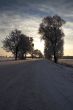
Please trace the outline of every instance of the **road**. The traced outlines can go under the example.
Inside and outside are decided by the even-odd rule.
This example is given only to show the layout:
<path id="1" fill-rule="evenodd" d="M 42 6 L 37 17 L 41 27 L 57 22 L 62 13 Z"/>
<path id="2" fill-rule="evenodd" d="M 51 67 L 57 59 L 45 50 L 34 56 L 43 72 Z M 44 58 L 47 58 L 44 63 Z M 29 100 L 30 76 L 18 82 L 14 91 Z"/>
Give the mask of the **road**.
<path id="1" fill-rule="evenodd" d="M 32 61 L 27 61 L 15 63 L 15 62 L 10 64 L 0 65 L 0 110 L 73 110 L 73 70 L 72 68 L 64 67 L 64 66 L 52 63 L 46 60 L 36 60 Z"/>

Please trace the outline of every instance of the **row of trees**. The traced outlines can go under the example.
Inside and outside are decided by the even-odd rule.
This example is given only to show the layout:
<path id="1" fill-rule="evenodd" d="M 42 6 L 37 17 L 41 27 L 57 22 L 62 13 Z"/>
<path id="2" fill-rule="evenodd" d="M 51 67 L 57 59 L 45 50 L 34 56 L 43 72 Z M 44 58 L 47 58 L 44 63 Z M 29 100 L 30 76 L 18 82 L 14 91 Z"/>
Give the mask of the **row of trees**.
<path id="1" fill-rule="evenodd" d="M 6 37 L 3 42 L 3 47 L 6 51 L 10 52 L 8 51 L 13 52 L 11 53 L 15 56 L 15 60 L 17 60 L 17 58 L 21 59 L 25 59 L 26 58 L 26 54 L 29 52 L 30 53 L 32 53 L 34 46 L 32 37 L 29 37 L 23 34 L 22 33 L 21 31 L 16 29 L 17 30 L 12 31 L 9 35 L 9 36 Z"/>
<path id="2" fill-rule="evenodd" d="M 62 25 L 66 23 L 65 22 L 60 16 L 54 15 L 56 16 L 50 17 L 51 16 L 46 17 L 43 19 L 41 24 L 40 25 L 39 30 L 39 34 L 41 34 L 41 40 L 42 38 L 45 42 L 45 46 L 44 53 L 45 58 L 52 60 L 53 57 L 55 63 L 57 63 L 58 59 L 59 58 L 63 56 L 63 50 L 64 38 L 64 34 L 62 30 Z M 26 53 L 28 53 L 29 52 L 32 56 L 33 57 L 36 52 L 36 56 L 38 53 L 42 58 L 42 56 L 41 52 L 37 50 L 35 52 L 34 50 L 34 46 L 32 37 L 29 37 L 23 34 L 22 33 L 22 32 L 18 30 L 16 30 L 12 31 L 9 35 L 10 36 L 7 36 L 3 42 L 3 47 L 6 51 L 10 51 L 14 54 L 15 58 L 15 61 L 18 57 L 19 58 L 21 59 L 26 58 Z"/>
<path id="3" fill-rule="evenodd" d="M 25 35 L 19 30 L 15 29 L 17 30 L 10 31 L 12 32 L 9 34 L 10 35 L 6 37 L 3 41 L 3 47 L 8 53 L 9 51 L 12 52 L 13 56 L 14 54 L 15 60 L 20 59 L 26 59 L 26 56 L 28 52 L 30 54 L 32 58 L 36 58 L 34 57 L 39 58 L 43 57 L 43 56 L 40 50 L 36 49 L 37 50 L 34 50 L 34 46 L 33 39 L 32 37 L 29 37 Z"/>

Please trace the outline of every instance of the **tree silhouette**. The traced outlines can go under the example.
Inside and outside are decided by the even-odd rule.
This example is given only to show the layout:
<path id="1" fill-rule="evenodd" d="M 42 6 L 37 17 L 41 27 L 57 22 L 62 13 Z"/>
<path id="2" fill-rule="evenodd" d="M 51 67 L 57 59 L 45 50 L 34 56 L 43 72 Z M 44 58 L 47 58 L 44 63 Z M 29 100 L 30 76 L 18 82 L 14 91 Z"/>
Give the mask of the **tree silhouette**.
<path id="1" fill-rule="evenodd" d="M 15 29 L 17 30 L 11 31 L 12 32 L 8 35 L 10 36 L 7 36 L 3 42 L 3 47 L 6 51 L 10 51 L 14 54 L 15 58 L 16 61 L 17 59 L 17 57 L 21 59 L 25 58 L 24 57 L 24 53 L 26 57 L 26 53 L 31 50 L 32 47 L 31 46 L 30 38 L 25 35 L 20 32 L 22 31 Z"/>
<path id="2" fill-rule="evenodd" d="M 30 44 L 30 48 L 29 46 L 30 50 L 29 53 L 30 53 L 32 58 L 33 58 L 33 54 L 34 48 L 33 38 L 31 37 L 29 38 Z"/>
<path id="3" fill-rule="evenodd" d="M 53 56 L 54 58 L 54 62 L 57 63 L 58 58 L 62 56 L 63 56 L 63 49 L 64 39 L 63 41 L 64 34 L 62 30 L 62 26 L 65 22 L 62 18 L 56 15 L 52 17 L 49 17 L 51 16 L 46 17 L 43 19 L 41 24 L 40 25 L 39 32 L 41 35 L 41 39 L 44 39 L 45 41 L 45 46 L 44 53 L 46 58 L 51 59 L 52 59 Z"/>
<path id="4" fill-rule="evenodd" d="M 36 49 L 37 50 L 33 50 L 33 55 L 34 57 L 43 58 L 43 56 L 40 50 Z"/>

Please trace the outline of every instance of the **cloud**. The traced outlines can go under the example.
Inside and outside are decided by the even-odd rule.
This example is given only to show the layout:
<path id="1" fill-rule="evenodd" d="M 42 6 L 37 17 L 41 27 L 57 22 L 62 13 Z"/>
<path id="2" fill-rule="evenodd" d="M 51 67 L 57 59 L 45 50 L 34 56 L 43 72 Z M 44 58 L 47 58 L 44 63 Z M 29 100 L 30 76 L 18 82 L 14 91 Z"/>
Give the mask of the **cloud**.
<path id="1" fill-rule="evenodd" d="M 70 39 L 72 43 L 73 41 L 72 42 L 73 36 L 73 22 L 68 22 L 64 25 L 63 30 L 65 34 L 66 39 L 67 43 Z"/>
<path id="2" fill-rule="evenodd" d="M 71 20 L 73 21 L 72 19 L 73 15 L 73 1 L 71 0 L 44 0 L 46 1 L 42 0 L 6 0 L 6 1 L 4 0 L 0 0 L 0 9 L 2 14 L 2 12 L 4 13 L 8 12 L 9 10 L 11 14 L 13 12 L 15 14 L 22 15 L 20 16 L 25 15 L 26 17 L 26 14 L 32 16 L 30 15 L 35 16 L 39 16 L 43 17 L 44 16 L 57 14 L 59 15 L 68 21 Z"/>
<path id="3" fill-rule="evenodd" d="M 16 28 L 21 29 L 23 33 L 28 35 L 29 36 L 33 36 L 36 42 L 36 38 L 38 38 L 41 36 L 38 33 L 39 23 L 40 25 L 41 21 L 43 18 L 44 17 L 50 15 L 48 16 L 52 16 L 56 14 L 57 14 L 63 18 L 66 22 L 66 24 L 63 28 L 63 29 L 65 33 L 65 44 L 68 45 L 69 41 L 72 46 L 73 42 L 72 41 L 73 37 L 72 39 L 73 34 L 72 29 L 73 31 L 73 1 L 71 0 L 0 0 L 0 48 L 2 45 L 1 40 L 2 40 L 8 35 L 10 31 Z"/>
<path id="4" fill-rule="evenodd" d="M 0 48 L 2 46 L 2 42 L 1 42 L 5 37 L 9 35 L 9 34 L 12 30 L 17 29 L 22 30 L 23 33 L 34 38 L 34 39 L 37 38 L 38 39 L 40 35 L 38 34 L 38 30 L 40 22 L 41 22 L 41 18 L 39 16 L 38 19 L 34 16 L 32 16 L 32 17 L 28 15 L 29 16 L 24 17 L 26 16 L 14 15 L 14 13 L 11 17 L 10 15 L 6 13 L 7 14 L 1 14 L 0 19 L 1 17 L 0 22 Z"/>

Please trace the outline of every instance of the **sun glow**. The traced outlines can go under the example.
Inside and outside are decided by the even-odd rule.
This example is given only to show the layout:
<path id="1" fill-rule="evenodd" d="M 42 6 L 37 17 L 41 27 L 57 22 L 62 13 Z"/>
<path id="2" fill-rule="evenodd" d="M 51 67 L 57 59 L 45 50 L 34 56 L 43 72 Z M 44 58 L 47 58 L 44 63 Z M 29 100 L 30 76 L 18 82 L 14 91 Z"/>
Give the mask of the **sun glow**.
<path id="1" fill-rule="evenodd" d="M 12 56 L 12 53 L 11 52 L 7 52 L 1 48 L 0 49 L 0 56 L 4 56 L 8 57 Z"/>
<path id="2" fill-rule="evenodd" d="M 34 49 L 38 49 L 39 50 L 43 53 L 44 53 L 44 41 L 43 41 L 39 39 L 35 38 L 34 41 Z"/>

